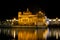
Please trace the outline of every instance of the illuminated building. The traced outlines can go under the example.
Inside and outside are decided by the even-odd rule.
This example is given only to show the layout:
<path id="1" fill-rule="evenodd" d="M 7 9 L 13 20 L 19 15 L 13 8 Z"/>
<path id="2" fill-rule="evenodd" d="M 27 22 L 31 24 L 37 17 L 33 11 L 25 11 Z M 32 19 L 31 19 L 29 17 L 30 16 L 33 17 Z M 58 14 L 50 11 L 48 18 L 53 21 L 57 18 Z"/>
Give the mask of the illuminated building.
<path id="1" fill-rule="evenodd" d="M 30 12 L 27 8 L 27 11 L 25 12 L 18 12 L 18 24 L 21 25 L 32 25 L 43 26 L 41 25 L 47 26 L 46 20 L 46 16 L 42 13 L 44 12 L 39 11 L 37 14 L 33 15 L 32 12 Z"/>

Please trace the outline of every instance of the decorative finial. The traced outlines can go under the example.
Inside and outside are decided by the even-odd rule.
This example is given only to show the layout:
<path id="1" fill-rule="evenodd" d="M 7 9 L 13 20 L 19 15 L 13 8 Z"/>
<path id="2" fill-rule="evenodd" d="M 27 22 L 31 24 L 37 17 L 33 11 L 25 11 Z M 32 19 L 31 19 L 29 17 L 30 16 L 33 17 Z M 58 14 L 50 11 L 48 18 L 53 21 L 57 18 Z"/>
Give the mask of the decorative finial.
<path id="1" fill-rule="evenodd" d="M 40 10 L 39 13 L 42 13 Z"/>
<path id="2" fill-rule="evenodd" d="M 28 7 L 27 10 L 28 11 L 29 11 Z"/>

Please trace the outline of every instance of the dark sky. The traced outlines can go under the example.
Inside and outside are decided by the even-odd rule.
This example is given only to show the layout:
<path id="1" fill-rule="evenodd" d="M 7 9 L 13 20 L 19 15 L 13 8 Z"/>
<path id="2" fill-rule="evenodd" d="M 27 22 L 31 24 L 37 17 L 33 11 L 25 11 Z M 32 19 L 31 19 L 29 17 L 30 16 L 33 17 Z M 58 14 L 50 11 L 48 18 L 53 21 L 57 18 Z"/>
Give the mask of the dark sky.
<path id="1" fill-rule="evenodd" d="M 56 5 L 60 3 L 55 3 L 58 1 L 46 0 L 33 0 L 35 1 L 31 0 L 17 0 L 15 1 L 2 2 L 1 4 L 0 11 L 1 9 L 0 15 L 0 19 L 6 19 L 10 18 L 8 19 L 15 17 L 19 16 L 18 15 L 18 11 L 20 10 L 21 11 L 26 11 L 26 8 L 29 8 L 31 10 L 29 11 L 36 12 L 40 10 L 40 9 L 44 11 L 45 11 L 46 15 L 50 18 L 53 18 L 57 16 L 58 18 L 59 16 L 59 11 L 58 10 L 59 8 L 55 6 L 59 6 L 60 5 Z M 55 8 L 54 9 L 54 7 L 55 7 Z"/>

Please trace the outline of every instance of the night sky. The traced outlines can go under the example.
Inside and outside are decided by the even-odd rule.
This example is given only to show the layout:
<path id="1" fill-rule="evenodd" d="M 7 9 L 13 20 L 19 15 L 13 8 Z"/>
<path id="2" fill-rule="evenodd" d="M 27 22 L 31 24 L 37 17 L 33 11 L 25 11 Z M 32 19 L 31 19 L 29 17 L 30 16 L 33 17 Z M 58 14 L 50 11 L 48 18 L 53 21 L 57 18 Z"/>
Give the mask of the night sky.
<path id="1" fill-rule="evenodd" d="M 35 1 L 31 0 L 17 0 L 15 1 L 2 2 L 0 6 L 1 6 L 0 9 L 1 10 L 0 15 L 0 19 L 10 19 L 16 17 L 16 19 L 18 15 L 18 11 L 26 11 L 27 8 L 29 8 L 31 12 L 33 12 L 34 15 L 36 11 L 37 12 L 40 10 L 42 10 L 46 13 L 47 17 L 51 18 L 55 18 L 56 16 L 59 17 L 59 12 L 58 8 L 59 10 L 59 5 L 56 5 L 60 3 L 55 3 L 58 1 L 46 0 L 33 0 Z M 56 6 L 57 6 L 57 7 L 56 8 Z"/>

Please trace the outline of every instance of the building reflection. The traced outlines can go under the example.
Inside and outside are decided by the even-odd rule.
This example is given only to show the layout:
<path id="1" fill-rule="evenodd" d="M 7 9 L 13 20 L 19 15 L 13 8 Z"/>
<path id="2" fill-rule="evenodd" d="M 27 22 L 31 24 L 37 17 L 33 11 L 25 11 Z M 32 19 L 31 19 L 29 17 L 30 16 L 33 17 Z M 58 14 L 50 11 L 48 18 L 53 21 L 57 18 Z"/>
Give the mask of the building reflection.
<path id="1" fill-rule="evenodd" d="M 46 29 L 20 29 L 16 28 L 14 29 L 0 29 L 1 31 L 1 33 L 3 33 L 7 35 L 9 35 L 13 37 L 13 39 L 16 39 L 16 35 L 18 40 L 35 40 L 40 39 L 44 39 L 43 36 L 43 34 Z"/>
<path id="2" fill-rule="evenodd" d="M 25 30 L 27 31 L 23 30 L 21 31 L 19 31 L 18 36 L 18 40 L 37 40 L 37 33 L 34 29 L 33 31 L 28 30 L 30 31 Z"/>

